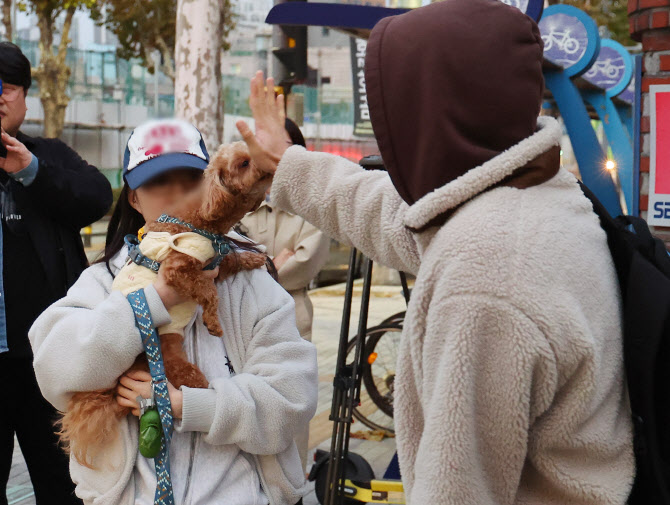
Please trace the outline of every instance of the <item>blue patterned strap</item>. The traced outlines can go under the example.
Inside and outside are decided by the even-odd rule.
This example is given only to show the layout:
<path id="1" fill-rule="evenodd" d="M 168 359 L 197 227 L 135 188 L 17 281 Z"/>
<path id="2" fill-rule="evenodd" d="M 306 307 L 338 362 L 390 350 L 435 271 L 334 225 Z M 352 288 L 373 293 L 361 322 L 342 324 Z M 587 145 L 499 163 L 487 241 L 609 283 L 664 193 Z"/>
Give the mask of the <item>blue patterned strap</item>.
<path id="1" fill-rule="evenodd" d="M 143 344 L 148 361 L 151 375 L 154 395 L 161 421 L 163 432 L 163 437 L 159 454 L 154 460 L 157 479 L 157 486 L 155 496 L 154 505 L 174 505 L 173 491 L 170 474 L 169 449 L 173 428 L 173 420 L 172 411 L 160 345 L 159 337 L 154 325 L 145 295 L 144 290 L 140 289 L 128 295 L 128 299 L 133 310 L 137 326 L 140 332 Z"/>

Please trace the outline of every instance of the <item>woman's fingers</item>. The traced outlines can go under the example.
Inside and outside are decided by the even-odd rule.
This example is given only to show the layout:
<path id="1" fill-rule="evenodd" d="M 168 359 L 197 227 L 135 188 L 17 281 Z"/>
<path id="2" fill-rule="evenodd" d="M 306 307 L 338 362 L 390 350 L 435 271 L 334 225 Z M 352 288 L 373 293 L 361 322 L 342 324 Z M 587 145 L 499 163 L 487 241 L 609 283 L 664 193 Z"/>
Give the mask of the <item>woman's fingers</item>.
<path id="1" fill-rule="evenodd" d="M 258 71 L 251 81 L 250 88 L 250 107 L 254 116 L 254 117 L 261 112 L 261 108 L 262 108 L 265 102 L 265 95 L 263 89 L 264 80 L 262 71 Z"/>
<path id="2" fill-rule="evenodd" d="M 251 149 L 251 143 L 255 142 L 255 136 L 253 132 L 247 123 L 242 120 L 236 121 L 236 126 L 243 139 L 249 146 Z"/>
<path id="3" fill-rule="evenodd" d="M 263 147 L 259 142 L 256 136 L 245 122 L 241 120 L 236 123 L 238 130 L 249 149 L 250 156 L 259 170 L 269 174 L 274 174 L 277 168 L 280 158 L 278 155 L 277 157 Z"/>
<path id="4" fill-rule="evenodd" d="M 136 401 L 133 401 L 121 396 L 117 396 L 116 399 L 117 403 L 122 406 L 127 408 L 136 409 L 138 406 Z"/>
<path id="5" fill-rule="evenodd" d="M 264 152 L 258 141 L 254 133 L 246 122 L 240 119 L 236 124 L 238 130 L 249 149 L 251 157 L 255 160 L 260 155 Z"/>
<path id="6" fill-rule="evenodd" d="M 136 381 L 151 381 L 151 376 L 149 372 L 141 370 L 132 370 L 123 375 L 127 377 Z"/>
<path id="7" fill-rule="evenodd" d="M 203 273 L 203 277 L 210 279 L 215 279 L 218 277 L 220 269 L 221 268 L 217 267 L 211 270 L 204 270 Z"/>
<path id="8" fill-rule="evenodd" d="M 133 399 L 139 396 L 150 398 L 152 395 L 151 381 L 137 381 L 123 375 L 120 380 L 119 394 Z"/>
<path id="9" fill-rule="evenodd" d="M 273 111 L 275 107 L 276 103 L 275 92 L 275 80 L 271 77 L 267 79 L 266 84 L 265 95 L 266 105 L 269 111 Z"/>
<path id="10" fill-rule="evenodd" d="M 284 125 L 285 119 L 285 97 L 282 93 L 277 97 L 276 102 L 276 106 L 278 110 L 279 118 L 282 125 Z"/>
<path id="11" fill-rule="evenodd" d="M 123 397 L 117 396 L 116 400 L 119 405 L 126 408 L 130 408 L 133 415 L 139 417 L 140 413 L 140 411 L 138 407 L 137 402 L 129 400 Z"/>

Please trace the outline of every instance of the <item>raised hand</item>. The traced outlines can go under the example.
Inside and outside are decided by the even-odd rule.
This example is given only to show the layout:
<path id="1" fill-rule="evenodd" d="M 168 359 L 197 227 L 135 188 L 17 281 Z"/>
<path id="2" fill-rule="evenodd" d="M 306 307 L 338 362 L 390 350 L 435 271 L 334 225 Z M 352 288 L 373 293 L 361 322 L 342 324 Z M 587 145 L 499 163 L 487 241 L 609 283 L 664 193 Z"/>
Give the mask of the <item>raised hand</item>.
<path id="1" fill-rule="evenodd" d="M 273 175 L 286 149 L 292 144 L 285 127 L 284 95 L 275 96 L 274 87 L 274 79 L 268 78 L 266 82 L 262 71 L 258 71 L 251 81 L 250 90 L 250 106 L 255 123 L 255 134 L 251 130 L 247 123 L 239 120 L 236 125 L 244 140 L 248 145 L 251 157 L 256 166 L 262 171 Z"/>

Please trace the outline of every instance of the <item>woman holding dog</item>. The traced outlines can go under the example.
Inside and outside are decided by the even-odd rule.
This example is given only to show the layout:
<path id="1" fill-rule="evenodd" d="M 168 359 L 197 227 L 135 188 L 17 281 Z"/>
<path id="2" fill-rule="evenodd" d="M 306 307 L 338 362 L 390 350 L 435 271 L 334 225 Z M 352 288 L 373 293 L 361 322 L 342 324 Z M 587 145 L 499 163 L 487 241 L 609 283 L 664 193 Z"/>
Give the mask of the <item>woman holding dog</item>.
<path id="1" fill-rule="evenodd" d="M 184 346 L 189 360 L 201 369 L 211 384 L 208 389 L 168 387 L 176 425 L 170 448 L 171 475 L 176 504 L 273 505 L 293 505 L 301 501 L 305 477 L 293 437 L 306 427 L 316 408 L 316 354 L 312 344 L 301 339 L 295 324 L 293 300 L 265 270 L 254 270 L 234 275 L 217 284 L 223 338 L 211 336 L 203 323 L 200 310 L 185 330 Z M 35 356 L 34 367 L 43 394 L 58 410 L 65 411 L 71 393 L 117 387 L 117 402 L 134 410 L 121 424 L 120 433 L 90 469 L 72 457 L 70 467 L 77 494 L 86 503 L 101 505 L 153 505 L 157 479 L 153 461 L 143 457 L 138 451 L 138 397 L 151 398 L 151 376 L 145 372 L 124 373 L 144 350 L 129 301 L 119 292 L 111 290 L 112 281 L 128 257 L 122 239 L 158 217 L 170 206 L 198 185 L 209 158 L 199 132 L 192 125 L 173 119 L 140 125 L 130 137 L 124 160 L 125 184 L 109 226 L 104 259 L 86 270 L 70 291 L 39 318 L 29 333 Z M 168 309 L 185 301 L 165 281 L 160 270 L 156 282 L 144 290 L 155 326 L 169 323 Z M 218 270 L 211 271 L 211 279 L 217 278 Z"/>

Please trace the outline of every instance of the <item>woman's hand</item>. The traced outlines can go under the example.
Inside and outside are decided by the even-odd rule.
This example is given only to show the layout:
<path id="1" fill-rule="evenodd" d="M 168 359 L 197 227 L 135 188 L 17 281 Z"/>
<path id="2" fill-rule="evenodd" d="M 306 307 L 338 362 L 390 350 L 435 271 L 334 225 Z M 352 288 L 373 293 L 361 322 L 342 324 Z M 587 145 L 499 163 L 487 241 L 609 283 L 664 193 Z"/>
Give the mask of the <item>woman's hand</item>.
<path id="1" fill-rule="evenodd" d="M 278 255 L 273 258 L 273 262 L 277 270 L 280 270 L 284 265 L 295 253 L 295 252 L 288 249 L 283 249 Z"/>
<path id="2" fill-rule="evenodd" d="M 182 295 L 172 286 L 167 283 L 163 269 L 159 267 L 158 275 L 156 280 L 153 285 L 162 301 L 165 307 L 168 311 L 176 305 L 189 301 L 189 298 Z M 219 276 L 219 267 L 214 268 L 216 269 L 203 271 L 203 277 L 214 280 Z"/>
<path id="3" fill-rule="evenodd" d="M 258 71 L 251 81 L 249 102 L 255 123 L 255 136 L 245 121 L 237 121 L 236 126 L 248 146 L 252 160 L 261 171 L 273 175 L 284 153 L 291 144 L 285 125 L 284 95 L 275 96 L 274 85 L 274 79 L 268 78 L 264 86 L 264 77 L 262 71 Z"/>
<path id="4" fill-rule="evenodd" d="M 132 409 L 132 414 L 138 417 L 140 416 L 140 409 L 137 401 L 137 397 L 150 398 L 153 396 L 152 389 L 152 381 L 150 373 L 136 370 L 128 372 L 121 377 L 117 389 L 117 395 L 116 399 L 118 404 Z M 182 416 L 183 396 L 181 391 L 174 388 L 168 381 L 168 391 L 172 408 L 173 417 L 180 420 Z"/>

